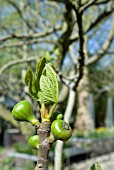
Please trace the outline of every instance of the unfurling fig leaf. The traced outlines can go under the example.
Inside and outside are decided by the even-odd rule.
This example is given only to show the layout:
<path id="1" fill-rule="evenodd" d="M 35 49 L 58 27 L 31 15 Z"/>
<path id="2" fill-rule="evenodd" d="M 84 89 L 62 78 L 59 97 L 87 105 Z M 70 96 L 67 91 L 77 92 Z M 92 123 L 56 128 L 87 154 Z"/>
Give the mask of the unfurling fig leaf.
<path id="1" fill-rule="evenodd" d="M 38 94 L 37 96 L 39 89 L 40 91 L 40 88 L 39 83 L 42 72 L 45 66 L 46 61 L 45 57 L 42 57 L 39 61 L 36 67 L 36 71 L 35 76 L 31 68 L 28 69 L 25 76 L 25 83 L 27 84 L 29 91 L 30 95 L 37 100 L 38 100 Z"/>
<path id="2" fill-rule="evenodd" d="M 52 67 L 48 64 L 46 64 L 46 58 L 44 57 L 42 57 L 38 63 L 36 67 L 36 71 L 35 76 L 30 67 L 28 70 L 27 70 L 25 78 L 25 82 L 28 86 L 30 95 L 33 97 L 42 104 L 42 103 L 46 105 L 53 105 L 53 104 L 58 102 L 58 95 L 59 91 L 58 84 L 58 80 L 55 72 Z"/>
<path id="3" fill-rule="evenodd" d="M 38 93 L 38 97 L 40 102 L 46 104 L 50 104 L 57 103 L 58 101 L 58 92 L 59 94 L 58 90 L 59 92 L 58 88 L 59 90 L 58 86 L 58 82 L 56 74 L 52 67 L 48 64 L 46 64 L 46 66 L 43 71 L 43 73 L 42 71 L 43 75 L 41 75 L 40 82 L 40 91 Z"/>
<path id="4" fill-rule="evenodd" d="M 29 122 L 33 125 L 35 125 L 39 123 L 39 121 L 34 117 L 32 107 L 30 103 L 28 101 L 24 100 L 25 101 L 22 101 L 16 104 L 13 109 L 12 112 L 13 118 L 18 121 L 24 121 Z"/>
<path id="5" fill-rule="evenodd" d="M 72 130 L 69 124 L 67 123 L 63 120 L 57 120 L 53 121 L 53 122 L 51 126 L 51 131 L 54 136 L 56 140 L 63 140 L 61 141 L 65 142 L 70 138 L 72 134 Z"/>
<path id="6" fill-rule="evenodd" d="M 26 73 L 25 78 L 25 83 L 27 84 L 30 95 L 34 98 L 37 99 L 37 93 L 35 84 L 34 79 L 34 75 L 31 68 L 29 68 Z"/>
<path id="7" fill-rule="evenodd" d="M 39 84 L 40 78 L 42 74 L 42 72 L 45 66 L 46 62 L 46 61 L 45 57 L 42 57 L 39 61 L 37 65 L 36 66 L 36 71 L 35 76 L 36 80 L 35 78 L 35 84 L 37 92 L 37 94 L 40 89 L 40 85 Z"/>
<path id="8" fill-rule="evenodd" d="M 28 142 L 30 146 L 34 149 L 38 149 L 39 147 L 39 139 L 38 135 L 35 135 L 30 137 Z"/>

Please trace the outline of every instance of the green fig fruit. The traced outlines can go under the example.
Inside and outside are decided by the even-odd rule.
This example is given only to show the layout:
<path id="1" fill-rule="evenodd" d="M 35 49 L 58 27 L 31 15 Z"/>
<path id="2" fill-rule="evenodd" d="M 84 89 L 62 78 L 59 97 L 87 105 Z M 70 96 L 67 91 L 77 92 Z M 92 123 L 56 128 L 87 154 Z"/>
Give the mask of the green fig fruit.
<path id="1" fill-rule="evenodd" d="M 96 163 L 92 165 L 90 169 L 91 170 L 102 170 L 102 169 L 99 163 Z"/>
<path id="2" fill-rule="evenodd" d="M 59 111 L 55 111 L 53 114 L 53 115 L 52 119 L 55 120 L 62 119 L 63 118 L 63 114 L 60 112 Z"/>
<path id="3" fill-rule="evenodd" d="M 56 140 L 63 140 L 61 141 L 65 142 L 70 138 L 72 134 L 72 130 L 69 124 L 67 123 L 63 120 L 55 120 L 54 122 L 53 120 L 51 127 L 51 131 L 54 136 Z"/>
<path id="4" fill-rule="evenodd" d="M 39 139 L 38 135 L 35 135 L 30 137 L 28 142 L 30 146 L 34 149 L 38 149 L 39 147 Z"/>
<path id="5" fill-rule="evenodd" d="M 26 121 L 32 123 L 32 125 L 34 125 L 38 124 L 39 121 L 34 117 L 32 108 L 31 104 L 27 101 L 23 100 L 25 101 L 22 101 L 16 104 L 13 109 L 12 112 L 13 118 L 18 121 Z"/>

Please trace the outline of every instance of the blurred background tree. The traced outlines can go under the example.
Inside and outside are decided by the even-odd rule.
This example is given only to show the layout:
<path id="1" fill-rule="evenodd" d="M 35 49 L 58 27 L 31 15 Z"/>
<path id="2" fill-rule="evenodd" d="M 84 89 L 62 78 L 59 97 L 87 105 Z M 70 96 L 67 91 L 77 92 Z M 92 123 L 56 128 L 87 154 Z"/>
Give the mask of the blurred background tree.
<path id="1" fill-rule="evenodd" d="M 12 128 L 14 127 L 19 128 L 22 133 L 27 137 L 34 132 L 30 129 L 28 132 L 28 126 L 25 128 L 24 124 L 15 122 L 12 120 L 11 113 L 12 108 L 16 102 L 25 99 L 29 100 L 33 105 L 34 112 L 38 115 L 39 113 L 37 103 L 31 99 L 27 92 L 27 88 L 23 80 L 26 71 L 29 65 L 34 69 L 35 66 L 40 57 L 46 55 L 48 62 L 51 62 L 59 77 L 60 85 L 60 93 L 59 102 L 57 108 L 64 113 L 64 120 L 71 123 L 75 133 L 75 129 L 82 131 L 89 129 L 94 129 L 94 121 L 89 112 L 89 107 L 90 95 L 92 93 L 95 104 L 95 126 L 105 126 L 106 102 L 109 95 L 113 98 L 113 58 L 114 52 L 113 48 L 114 44 L 114 5 L 113 0 L 76 0 L 78 1 L 70 0 L 26 0 L 22 1 L 14 0 L 0 0 L 0 75 L 0 119 L 10 123 L 5 124 L 5 128 Z M 1 134 L 3 131 L 4 121 L 1 121 Z M 61 149 L 63 145 L 58 142 L 58 145 Z M 54 157 L 62 159 L 59 155 Z"/>

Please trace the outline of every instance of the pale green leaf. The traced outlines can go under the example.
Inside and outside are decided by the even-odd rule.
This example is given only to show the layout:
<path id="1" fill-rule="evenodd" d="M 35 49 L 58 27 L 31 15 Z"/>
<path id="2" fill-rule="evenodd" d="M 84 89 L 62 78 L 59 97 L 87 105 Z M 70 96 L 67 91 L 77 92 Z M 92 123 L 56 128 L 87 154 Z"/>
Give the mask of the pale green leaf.
<path id="1" fill-rule="evenodd" d="M 57 76 L 55 72 L 52 67 L 48 64 L 46 64 L 46 75 L 51 81 L 53 85 L 52 84 L 52 89 L 56 99 L 58 102 L 59 89 Z"/>
<path id="2" fill-rule="evenodd" d="M 36 78 L 35 83 L 37 94 L 40 89 L 40 87 L 39 83 L 42 72 L 45 66 L 46 61 L 45 57 L 42 57 L 39 61 L 36 67 L 36 71 L 35 78 Z"/>
<path id="3" fill-rule="evenodd" d="M 25 82 L 28 86 L 29 92 L 31 96 L 37 99 L 37 94 L 34 82 L 34 75 L 31 69 L 32 68 L 29 68 L 26 73 L 25 78 Z"/>
<path id="4" fill-rule="evenodd" d="M 39 101 L 45 104 L 56 103 L 58 102 L 58 82 L 56 74 L 53 69 L 50 65 L 46 64 L 46 66 L 44 70 L 43 69 L 43 74 L 45 74 L 41 76 L 40 81 L 40 92 L 38 94 Z"/>
<path id="5" fill-rule="evenodd" d="M 28 86 L 28 89 L 31 96 L 38 100 L 38 95 L 37 97 L 38 92 L 40 89 L 39 83 L 42 72 L 45 66 L 46 59 L 44 58 L 46 57 L 42 57 L 39 61 L 36 67 L 36 72 L 34 77 L 34 73 L 33 73 L 31 68 L 28 69 L 25 76 L 25 82 Z"/>

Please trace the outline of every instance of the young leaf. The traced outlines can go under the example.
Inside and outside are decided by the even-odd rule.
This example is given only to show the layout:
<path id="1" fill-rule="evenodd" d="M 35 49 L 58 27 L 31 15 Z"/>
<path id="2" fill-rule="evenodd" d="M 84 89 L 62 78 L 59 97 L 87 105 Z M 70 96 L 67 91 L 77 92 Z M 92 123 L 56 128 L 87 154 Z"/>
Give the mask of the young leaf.
<path id="1" fill-rule="evenodd" d="M 25 82 L 28 86 L 29 92 L 31 96 L 37 99 L 37 94 L 34 82 L 34 75 L 31 69 L 32 68 L 29 68 L 26 73 L 25 78 Z"/>
<path id="2" fill-rule="evenodd" d="M 42 103 L 47 104 L 57 103 L 58 101 L 58 82 L 56 74 L 52 68 L 52 67 L 47 64 L 46 65 L 46 66 L 44 70 L 43 69 L 43 73 L 45 73 L 45 74 L 41 76 L 40 81 L 40 92 L 38 92 L 39 101 Z"/>
<path id="3" fill-rule="evenodd" d="M 46 61 L 45 57 L 42 57 L 38 63 L 36 67 L 36 72 L 35 76 L 36 80 L 35 81 L 35 85 L 37 93 L 38 93 L 38 92 L 40 89 L 39 83 L 42 72 L 45 66 Z"/>
<path id="4" fill-rule="evenodd" d="M 49 78 L 43 75 L 42 75 L 40 79 L 40 88 L 41 90 L 38 95 L 39 99 L 42 103 L 47 104 L 51 102 L 52 103 L 56 103 L 57 101 L 55 97 L 55 93 L 54 95 L 52 88 L 53 85 Z"/>
<path id="5" fill-rule="evenodd" d="M 50 80 L 52 83 L 52 87 L 51 87 L 55 96 L 56 100 L 57 102 L 58 100 L 58 96 L 59 92 L 58 81 L 56 74 L 52 67 L 48 64 L 46 64 L 46 75 Z"/>
<path id="6" fill-rule="evenodd" d="M 25 76 L 25 82 L 28 86 L 29 92 L 31 96 L 38 100 L 38 95 L 37 97 L 38 92 L 40 89 L 39 85 L 40 77 L 45 66 L 46 59 L 44 58 L 46 57 L 42 57 L 38 63 L 36 67 L 36 71 L 35 78 L 33 73 L 30 67 L 29 69 L 28 69 Z"/>

